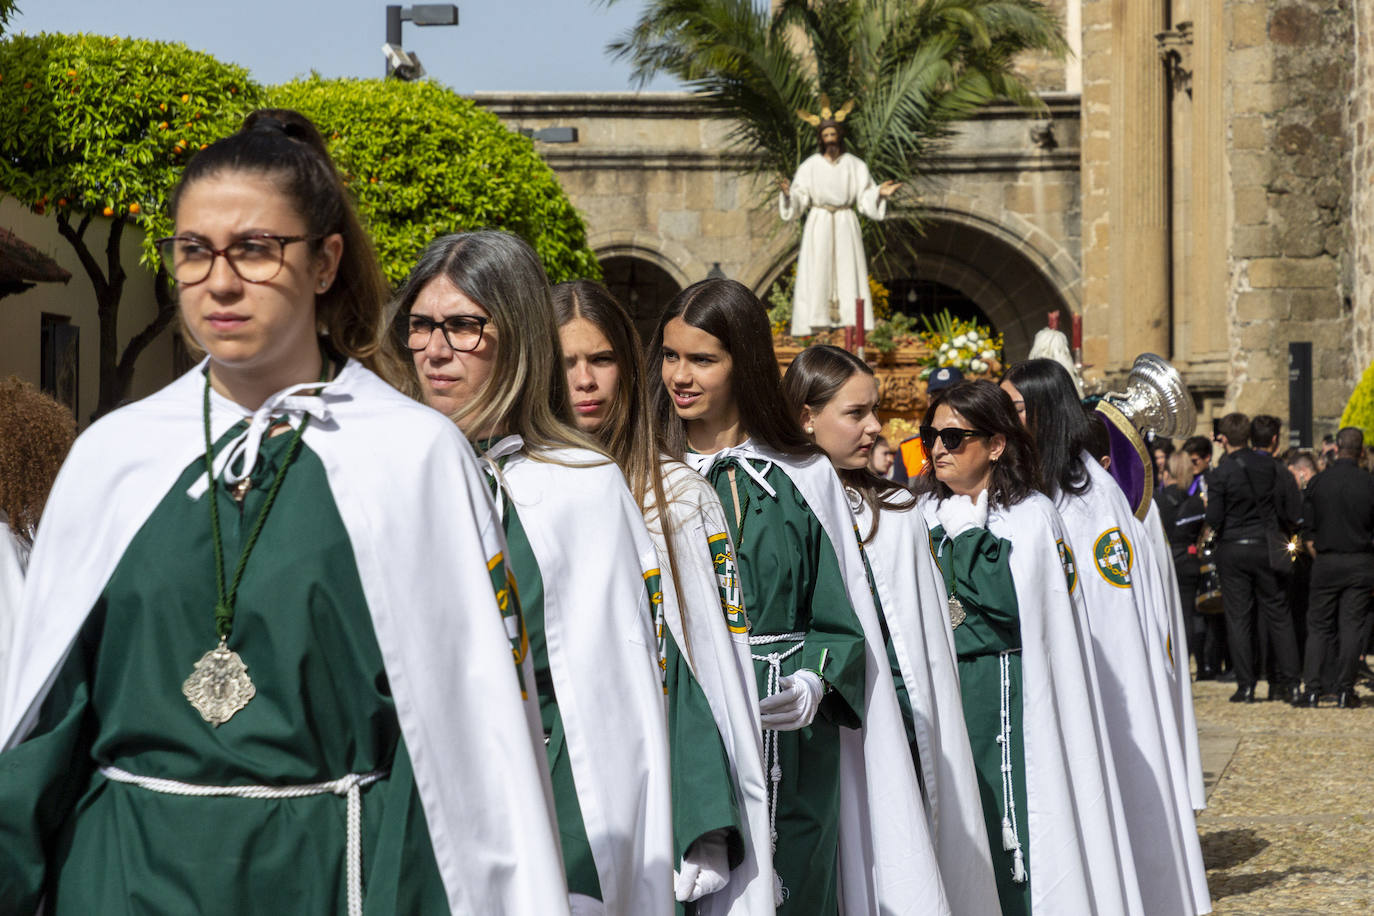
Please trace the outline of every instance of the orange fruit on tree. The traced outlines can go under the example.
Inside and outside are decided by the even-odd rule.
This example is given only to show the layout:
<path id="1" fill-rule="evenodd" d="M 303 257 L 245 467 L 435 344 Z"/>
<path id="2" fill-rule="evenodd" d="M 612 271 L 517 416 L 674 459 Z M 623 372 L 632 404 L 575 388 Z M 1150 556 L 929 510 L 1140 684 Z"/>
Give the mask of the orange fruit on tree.
<path id="1" fill-rule="evenodd" d="M 75 77 L 77 75 L 77 71 L 74 69 L 69 69 L 67 72 L 67 76 L 71 77 Z"/>
<path id="2" fill-rule="evenodd" d="M 112 217 L 114 214 L 114 209 L 109 206 L 104 207 L 102 212 L 104 216 L 108 217 Z"/>
<path id="3" fill-rule="evenodd" d="M 165 112 L 167 109 L 167 104 L 164 102 L 158 105 L 159 110 Z"/>
<path id="4" fill-rule="evenodd" d="M 167 130 L 169 126 L 167 121 L 162 121 L 158 126 L 158 130 Z"/>
<path id="5" fill-rule="evenodd" d="M 141 211 L 141 205 L 137 202 L 132 202 L 128 208 L 128 212 L 132 215 L 138 215 Z"/>

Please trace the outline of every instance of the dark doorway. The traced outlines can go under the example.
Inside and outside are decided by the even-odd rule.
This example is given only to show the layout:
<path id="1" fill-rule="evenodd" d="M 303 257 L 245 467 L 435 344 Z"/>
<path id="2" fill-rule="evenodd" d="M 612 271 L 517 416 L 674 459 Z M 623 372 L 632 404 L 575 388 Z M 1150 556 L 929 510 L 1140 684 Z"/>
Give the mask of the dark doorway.
<path id="1" fill-rule="evenodd" d="M 616 255 L 601 260 L 605 286 L 630 314 L 643 341 L 647 342 L 651 339 L 659 317 L 670 300 L 682 289 L 668 272 L 650 261 L 632 256 Z"/>
<path id="2" fill-rule="evenodd" d="M 899 312 L 914 317 L 925 315 L 931 316 L 942 311 L 948 311 L 953 317 L 992 327 L 992 322 L 976 302 L 957 289 L 937 281 L 908 277 L 902 277 L 884 282 L 890 291 L 889 306 L 894 314 Z"/>

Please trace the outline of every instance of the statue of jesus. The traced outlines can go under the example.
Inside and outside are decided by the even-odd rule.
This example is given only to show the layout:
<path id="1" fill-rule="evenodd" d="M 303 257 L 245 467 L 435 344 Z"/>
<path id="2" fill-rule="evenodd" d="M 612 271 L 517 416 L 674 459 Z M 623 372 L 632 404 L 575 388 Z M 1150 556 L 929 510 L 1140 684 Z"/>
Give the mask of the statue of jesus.
<path id="1" fill-rule="evenodd" d="M 803 162 L 792 180 L 780 179 L 780 216 L 787 221 L 807 213 L 798 259 L 791 328 L 792 336 L 805 336 L 856 323 L 856 300 L 863 301 L 865 328 L 872 328 L 874 320 L 858 212 L 873 220 L 885 219 L 887 201 L 902 185 L 893 179 L 876 186 L 864 161 L 844 150 L 843 122 L 854 104 L 852 100 L 833 113 L 823 96 L 820 116 L 799 111 L 798 115 L 818 129 L 818 151 Z"/>

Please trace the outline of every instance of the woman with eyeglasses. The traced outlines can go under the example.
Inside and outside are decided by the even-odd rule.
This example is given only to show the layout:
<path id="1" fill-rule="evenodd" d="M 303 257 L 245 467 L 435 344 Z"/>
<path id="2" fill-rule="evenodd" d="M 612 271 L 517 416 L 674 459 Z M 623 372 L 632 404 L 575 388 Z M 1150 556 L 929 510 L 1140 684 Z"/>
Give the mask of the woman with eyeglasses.
<path id="1" fill-rule="evenodd" d="M 540 766 L 501 612 L 509 600 L 500 537 L 471 451 L 446 421 L 402 396 L 372 373 L 384 335 L 382 275 L 318 130 L 294 111 L 262 111 L 191 159 L 170 201 L 176 234 L 158 244 L 177 288 L 182 328 L 207 359 L 162 391 L 102 418 L 78 439 L 50 497 L 33 553 L 5 698 L 0 788 L 0 906 L 5 912 L 92 913 L 547 913 L 567 906 Z"/>
<path id="2" fill-rule="evenodd" d="M 628 314 L 602 285 L 581 279 L 553 286 L 552 295 L 576 425 L 601 443 L 622 468 L 656 546 L 664 573 L 664 666 L 672 701 L 668 710 L 676 854 L 682 863 L 675 881 L 675 894 L 681 903 L 696 902 L 695 913 L 773 913 L 772 868 L 757 711 L 758 701 L 750 659 L 748 619 L 739 590 L 737 569 L 720 500 L 707 482 L 684 464 L 664 457 L 652 424 L 644 359 L 639 337 Z"/>
<path id="3" fill-rule="evenodd" d="M 1092 668 L 1073 595 L 1084 572 L 1066 548 L 1064 527 L 1048 498 L 1035 491 L 1041 477 L 1036 450 L 1007 394 L 989 381 L 961 382 L 934 395 L 919 431 L 930 459 L 918 480 L 922 509 L 931 528 L 931 542 L 946 585 L 964 708 L 1002 914 L 1142 913 L 1139 891 L 1128 849 L 1118 839 L 1110 756 L 1099 719 Z"/>
<path id="4" fill-rule="evenodd" d="M 928 821 L 952 912 L 975 914 L 996 912 L 998 902 L 969 742 L 962 711 L 953 641 L 942 580 L 930 548 L 929 530 L 910 490 L 871 473 L 869 459 L 881 427 L 875 411 L 880 400 L 874 371 L 859 357 L 834 346 L 812 346 L 802 351 L 789 366 L 783 380 L 783 395 L 809 438 L 827 455 L 842 481 L 854 514 L 869 582 L 882 625 L 888 662 L 902 712 L 909 746 L 920 782 Z"/>
<path id="5" fill-rule="evenodd" d="M 654 410 L 666 451 L 702 472 L 719 495 L 736 549 L 759 693 L 771 825 L 776 832 L 774 856 L 779 914 L 949 912 L 924 821 L 925 815 L 847 500 L 831 465 L 801 433 L 782 396 L 770 329 L 763 306 L 745 286 L 730 280 L 706 280 L 689 286 L 668 304 L 649 350 Z"/>
<path id="6" fill-rule="evenodd" d="M 673 848 L 665 694 L 669 684 L 661 667 L 661 566 L 638 508 L 617 465 L 574 424 L 547 278 L 533 249 L 508 232 L 484 231 L 444 236 L 428 245 L 394 299 L 399 338 L 414 363 L 403 385 L 456 423 L 482 456 L 499 512 L 523 615 L 519 651 L 527 645 L 535 673 L 528 688 L 538 699 L 572 913 L 665 916 L 673 909 Z M 728 834 L 734 823 L 711 823 Z"/>
<path id="7" fill-rule="evenodd" d="M 1044 494 L 1051 498 L 1065 525 L 1066 547 L 1086 564 L 1077 583 L 1093 657 L 1124 817 L 1117 827 L 1127 833 L 1146 913 L 1191 915 L 1210 908 L 1201 853 L 1188 789 L 1186 768 L 1168 682 L 1173 665 L 1166 640 L 1168 604 L 1149 555 L 1152 541 L 1135 517 L 1121 489 L 1089 452 L 1096 419 L 1084 412 L 1071 376 L 1061 364 L 1045 358 L 1013 364 L 1002 376 L 1000 386 L 1018 407 L 1023 423 L 1040 448 Z"/>

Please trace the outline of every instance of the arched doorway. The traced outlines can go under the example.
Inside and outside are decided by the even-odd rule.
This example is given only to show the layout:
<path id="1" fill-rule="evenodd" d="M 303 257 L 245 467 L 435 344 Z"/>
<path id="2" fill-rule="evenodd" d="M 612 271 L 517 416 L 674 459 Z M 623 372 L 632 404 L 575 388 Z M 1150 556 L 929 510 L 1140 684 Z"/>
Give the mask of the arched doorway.
<path id="1" fill-rule="evenodd" d="M 1046 326 L 1048 312 L 1061 311 L 1061 328 L 1067 329 L 1077 303 L 1071 303 L 1063 291 L 1066 281 L 1055 276 L 1046 258 L 1003 226 L 970 215 L 947 213 L 927 217 L 918 233 L 894 243 L 869 269 L 890 288 L 892 309 L 910 314 L 932 313 L 946 307 L 955 316 L 980 320 L 1004 335 L 1004 356 L 1009 362 L 1026 358 L 1034 333 Z"/>
<path id="2" fill-rule="evenodd" d="M 631 255 L 613 255 L 601 260 L 605 286 L 629 312 L 641 337 L 646 343 L 651 339 L 659 317 L 668 303 L 682 289 L 675 279 L 664 269 L 651 261 Z"/>

